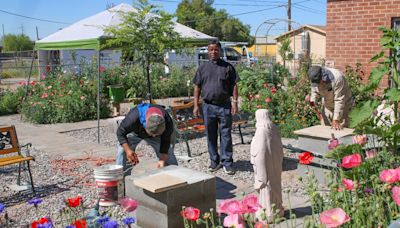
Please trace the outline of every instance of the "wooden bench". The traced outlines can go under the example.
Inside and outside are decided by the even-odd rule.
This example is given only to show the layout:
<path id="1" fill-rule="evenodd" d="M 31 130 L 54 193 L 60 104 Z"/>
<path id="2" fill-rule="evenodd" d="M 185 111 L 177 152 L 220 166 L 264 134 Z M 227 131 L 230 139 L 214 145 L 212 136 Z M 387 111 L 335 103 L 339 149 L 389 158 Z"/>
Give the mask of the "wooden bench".
<path id="1" fill-rule="evenodd" d="M 31 156 L 23 156 L 20 149 L 26 147 L 28 150 L 31 146 L 30 143 L 20 146 L 18 140 L 14 124 L 10 126 L 0 126 L 0 167 L 7 166 L 15 164 L 19 164 L 18 177 L 17 184 L 20 185 L 20 181 L 21 175 L 22 164 L 26 162 L 29 174 L 32 191 L 35 192 L 32 175 L 30 168 L 30 161 L 35 159 Z"/>
<path id="2" fill-rule="evenodd" d="M 178 105 L 169 107 L 170 113 L 173 118 L 176 131 L 178 135 L 182 137 L 185 142 L 187 149 L 189 158 L 191 156 L 191 152 L 190 147 L 188 141 L 190 136 L 197 133 L 205 133 L 204 119 L 200 117 L 193 117 L 193 111 L 194 103 L 193 101 L 186 104 Z M 234 118 L 232 125 L 232 129 L 238 129 L 240 136 L 242 145 L 244 141 L 241 129 L 242 125 L 247 124 L 247 120 Z"/>

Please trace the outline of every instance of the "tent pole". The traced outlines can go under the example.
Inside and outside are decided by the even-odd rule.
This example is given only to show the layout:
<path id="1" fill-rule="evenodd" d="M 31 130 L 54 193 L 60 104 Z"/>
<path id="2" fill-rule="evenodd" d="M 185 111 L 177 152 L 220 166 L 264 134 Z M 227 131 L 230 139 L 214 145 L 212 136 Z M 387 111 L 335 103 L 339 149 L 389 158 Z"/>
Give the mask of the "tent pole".
<path id="1" fill-rule="evenodd" d="M 97 78 L 98 82 L 97 97 L 97 119 L 98 137 L 98 144 L 100 144 L 100 84 L 101 86 L 100 79 L 100 63 L 101 65 L 100 56 L 100 50 L 98 50 L 98 61 Z"/>

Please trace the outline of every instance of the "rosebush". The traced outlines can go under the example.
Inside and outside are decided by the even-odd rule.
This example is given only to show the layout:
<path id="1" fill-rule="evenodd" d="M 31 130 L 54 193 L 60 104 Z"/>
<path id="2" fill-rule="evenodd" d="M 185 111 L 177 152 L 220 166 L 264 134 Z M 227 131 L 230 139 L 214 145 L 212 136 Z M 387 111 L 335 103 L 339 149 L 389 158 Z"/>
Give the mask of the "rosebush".
<path id="1" fill-rule="evenodd" d="M 241 79 L 239 83 L 239 91 L 242 101 L 241 109 L 246 112 L 253 113 L 259 108 L 269 109 L 273 115 L 273 121 L 279 126 L 283 137 L 293 137 L 293 131 L 302 128 L 311 126 L 319 122 L 318 118 L 314 111 L 310 108 L 306 100 L 306 96 L 310 91 L 310 84 L 307 79 L 306 72 L 300 73 L 297 78 L 288 77 L 289 71 L 278 64 L 268 68 L 262 65 L 252 68 L 244 69 L 239 72 Z M 289 80 L 286 88 L 281 84 L 285 78 Z"/>
<path id="2" fill-rule="evenodd" d="M 87 79 L 83 77 L 77 77 L 72 75 L 68 76 L 60 75 L 49 75 L 40 82 L 29 85 L 28 90 L 28 95 L 25 100 L 21 105 L 21 112 L 23 119 L 36 123 L 44 124 L 66 122 L 74 122 L 97 118 L 97 85 L 96 81 Z M 107 105 L 107 100 L 101 95 L 100 117 L 103 118 L 109 116 L 110 111 Z"/>

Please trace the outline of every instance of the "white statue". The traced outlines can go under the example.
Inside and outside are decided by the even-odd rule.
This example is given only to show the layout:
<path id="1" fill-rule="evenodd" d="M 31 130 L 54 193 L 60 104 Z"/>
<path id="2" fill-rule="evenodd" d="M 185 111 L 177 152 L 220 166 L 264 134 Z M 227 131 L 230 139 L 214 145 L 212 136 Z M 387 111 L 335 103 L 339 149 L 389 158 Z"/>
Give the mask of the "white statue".
<path id="1" fill-rule="evenodd" d="M 282 204 L 282 194 L 281 179 L 283 156 L 283 148 L 280 133 L 278 128 L 271 120 L 268 110 L 264 109 L 260 109 L 256 111 L 256 131 L 251 143 L 251 162 L 253 165 L 255 180 L 254 186 L 259 194 L 259 202 L 265 210 L 267 217 L 269 220 L 273 219 L 275 212 L 279 210 L 278 216 L 283 216 L 284 212 Z M 272 205 L 274 205 L 275 211 L 272 210 Z"/>

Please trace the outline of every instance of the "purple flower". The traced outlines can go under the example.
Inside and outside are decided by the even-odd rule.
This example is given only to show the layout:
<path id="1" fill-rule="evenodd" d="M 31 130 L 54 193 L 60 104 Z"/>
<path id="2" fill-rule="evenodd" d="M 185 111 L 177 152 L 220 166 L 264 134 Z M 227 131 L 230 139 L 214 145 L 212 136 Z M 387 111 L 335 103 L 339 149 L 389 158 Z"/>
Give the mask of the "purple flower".
<path id="1" fill-rule="evenodd" d="M 53 228 L 52 224 L 48 222 L 47 222 L 43 224 L 37 224 L 37 226 L 35 227 L 40 228 Z"/>
<path id="2" fill-rule="evenodd" d="M 73 225 L 69 225 L 64 228 L 75 228 L 77 227 Z"/>
<path id="3" fill-rule="evenodd" d="M 369 188 L 365 188 L 364 191 L 366 194 L 373 194 L 374 192 L 374 190 Z"/>
<path id="4" fill-rule="evenodd" d="M 0 204 L 0 213 L 2 213 L 4 211 L 5 207 L 5 205 L 1 203 Z"/>
<path id="5" fill-rule="evenodd" d="M 127 217 L 122 220 L 122 221 L 125 225 L 129 226 L 130 224 L 135 223 L 135 218 L 131 217 Z"/>
<path id="6" fill-rule="evenodd" d="M 28 204 L 34 205 L 36 207 L 41 203 L 42 203 L 43 200 L 39 198 L 35 198 L 30 200 L 29 199 Z"/>
<path id="7" fill-rule="evenodd" d="M 107 221 L 103 226 L 103 228 L 118 228 L 118 226 L 119 226 L 117 221 Z"/>
<path id="8" fill-rule="evenodd" d="M 100 217 L 97 221 L 97 224 L 102 225 L 103 225 L 111 219 L 107 216 L 102 216 L 104 217 Z"/>

